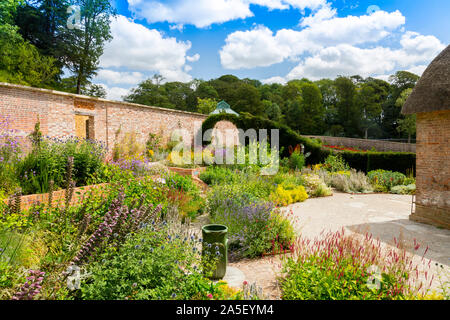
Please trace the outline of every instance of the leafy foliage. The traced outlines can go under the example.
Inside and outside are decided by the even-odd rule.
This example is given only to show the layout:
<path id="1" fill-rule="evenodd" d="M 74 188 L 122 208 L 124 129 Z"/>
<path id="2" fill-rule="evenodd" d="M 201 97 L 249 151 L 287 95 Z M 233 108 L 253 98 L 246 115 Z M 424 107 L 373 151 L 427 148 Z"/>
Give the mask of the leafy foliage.
<path id="1" fill-rule="evenodd" d="M 16 171 L 24 194 L 44 193 L 48 192 L 48 187 L 53 180 L 55 190 L 66 185 L 66 170 L 69 157 L 73 158 L 74 167 L 73 174 L 73 180 L 77 186 L 84 186 L 88 184 L 95 174 L 99 174 L 103 166 L 104 150 L 102 145 L 90 140 L 67 139 L 66 141 L 56 139 L 52 140 L 43 139 L 32 151 L 16 164 Z"/>

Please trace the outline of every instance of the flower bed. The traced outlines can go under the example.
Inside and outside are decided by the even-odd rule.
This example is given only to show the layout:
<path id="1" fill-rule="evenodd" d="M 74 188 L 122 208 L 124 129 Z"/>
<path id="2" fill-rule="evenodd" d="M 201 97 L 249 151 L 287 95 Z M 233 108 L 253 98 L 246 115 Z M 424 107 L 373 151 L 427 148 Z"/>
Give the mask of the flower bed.
<path id="1" fill-rule="evenodd" d="M 282 274 L 280 278 L 282 294 L 282 298 L 288 300 L 396 300 L 415 299 L 426 296 L 434 279 L 429 277 L 423 280 L 419 276 L 421 272 L 429 273 L 430 265 L 424 260 L 417 262 L 413 260 L 412 255 L 407 253 L 405 249 L 401 249 L 399 241 L 395 247 L 383 247 L 379 240 L 375 240 L 368 233 L 364 237 L 350 236 L 343 231 L 326 234 L 323 239 L 311 241 L 299 238 L 293 247 L 293 253 L 284 257 Z M 415 242 L 413 248 L 417 251 L 420 245 Z"/>
<path id="2" fill-rule="evenodd" d="M 322 145 L 323 147 L 328 148 L 335 150 L 342 151 L 362 152 L 368 152 L 368 150 L 366 150 L 355 148 L 342 146 L 328 145 Z"/>
<path id="3" fill-rule="evenodd" d="M 60 193 L 53 193 L 55 201 L 49 201 L 49 195 L 40 195 L 45 201 L 29 210 L 22 211 L 20 206 L 0 206 L 0 299 L 151 299 L 241 299 L 243 294 L 240 290 L 231 289 L 224 283 L 214 283 L 206 277 L 215 260 L 204 261 L 200 254 L 200 239 L 195 236 L 189 223 L 182 223 L 180 217 L 205 206 L 194 207 L 198 190 L 191 178 L 174 174 L 162 175 L 158 177 L 138 176 L 128 170 L 123 170 L 113 166 L 110 183 L 82 188 L 85 193 L 76 195 L 79 190 L 73 189 L 64 193 L 63 201 L 57 201 Z M 36 284 L 26 279 L 28 269 L 40 276 Z M 170 194 L 191 196 L 187 206 L 178 198 L 170 198 Z M 25 290 L 33 284 L 33 291 Z"/>

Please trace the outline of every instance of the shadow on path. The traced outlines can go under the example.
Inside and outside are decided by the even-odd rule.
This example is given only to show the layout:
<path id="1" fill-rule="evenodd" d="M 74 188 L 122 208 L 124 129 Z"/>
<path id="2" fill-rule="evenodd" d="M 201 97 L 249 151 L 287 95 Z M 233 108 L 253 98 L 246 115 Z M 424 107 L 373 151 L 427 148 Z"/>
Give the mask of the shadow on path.
<path id="1" fill-rule="evenodd" d="M 379 238 L 381 241 L 394 246 L 394 237 L 401 242 L 404 248 L 409 252 L 418 255 L 423 255 L 428 245 L 428 248 L 425 257 L 450 267 L 450 230 L 442 229 L 433 226 L 415 222 L 407 219 L 398 219 L 389 221 L 364 223 L 354 225 L 346 226 L 347 229 L 353 232 L 365 235 L 367 232 L 372 234 L 374 238 Z M 420 246 L 418 250 L 414 250 L 414 238 Z"/>

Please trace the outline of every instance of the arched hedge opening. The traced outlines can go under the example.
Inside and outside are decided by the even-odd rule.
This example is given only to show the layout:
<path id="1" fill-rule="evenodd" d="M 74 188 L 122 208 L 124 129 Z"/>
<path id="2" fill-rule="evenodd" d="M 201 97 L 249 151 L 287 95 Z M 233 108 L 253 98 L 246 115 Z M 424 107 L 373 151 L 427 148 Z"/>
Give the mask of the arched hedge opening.
<path id="1" fill-rule="evenodd" d="M 338 152 L 329 149 L 323 148 L 320 143 L 314 140 L 300 135 L 287 126 L 261 117 L 255 116 L 245 113 L 239 116 L 224 113 L 210 116 L 203 122 L 201 130 L 202 138 L 208 129 L 213 129 L 219 121 L 229 121 L 234 124 L 237 128 L 245 131 L 249 129 L 255 129 L 258 134 L 258 130 L 263 129 L 268 130 L 268 137 L 270 140 L 270 129 L 279 129 L 281 157 L 289 156 L 289 147 L 295 147 L 296 145 L 303 144 L 305 148 L 305 152 L 310 152 L 311 154 L 306 160 L 306 164 L 316 164 L 324 161 L 328 155 L 333 154 Z M 410 170 L 416 171 L 416 153 L 390 152 L 375 152 L 371 151 L 363 152 L 343 151 L 339 152 L 350 166 L 360 171 L 367 172 L 372 170 L 381 169 L 401 172 L 406 173 Z"/>

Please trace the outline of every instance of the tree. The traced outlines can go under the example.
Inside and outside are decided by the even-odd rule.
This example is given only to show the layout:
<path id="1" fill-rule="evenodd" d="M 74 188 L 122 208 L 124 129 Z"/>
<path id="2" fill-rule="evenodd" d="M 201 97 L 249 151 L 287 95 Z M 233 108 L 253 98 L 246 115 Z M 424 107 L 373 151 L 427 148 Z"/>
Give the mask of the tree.
<path id="1" fill-rule="evenodd" d="M 389 84 L 379 79 L 368 78 L 359 82 L 361 84 L 357 89 L 357 93 L 356 102 L 361 112 L 360 126 L 363 130 L 365 139 L 367 139 L 369 129 L 378 127 L 380 122 L 382 109 L 382 105 L 388 94 Z"/>
<path id="2" fill-rule="evenodd" d="M 359 120 L 361 115 L 356 103 L 355 104 L 356 96 L 356 86 L 350 78 L 344 77 L 338 77 L 334 82 L 336 90 L 337 100 L 336 104 L 339 124 L 344 127 L 345 135 L 349 137 L 360 136 L 359 124 Z"/>
<path id="3" fill-rule="evenodd" d="M 214 111 L 217 105 L 217 101 L 213 99 L 208 98 L 202 99 L 203 98 L 198 98 L 198 112 L 202 113 L 203 114 L 209 114 L 213 111 Z"/>
<path id="4" fill-rule="evenodd" d="M 263 111 L 263 105 L 262 105 L 260 92 L 254 85 L 249 83 L 251 81 L 244 81 L 232 75 L 226 75 L 217 79 L 209 81 L 209 84 L 218 92 L 218 100 L 225 100 L 230 105 L 232 109 L 239 113 L 246 112 L 255 115 L 262 115 Z"/>
<path id="5" fill-rule="evenodd" d="M 327 79 L 323 79 L 315 82 L 318 87 L 321 93 L 322 97 L 322 101 L 325 114 L 324 116 L 325 126 L 330 127 L 333 125 L 338 123 L 338 114 L 336 105 L 337 103 L 337 94 L 335 85 L 333 80 Z"/>
<path id="6" fill-rule="evenodd" d="M 95 97 L 102 98 L 106 98 L 107 94 L 105 87 L 101 85 L 94 84 L 90 82 L 87 82 L 81 87 L 80 94 Z M 55 86 L 56 90 L 62 91 L 70 93 L 76 93 L 77 77 L 73 76 L 62 78 Z"/>
<path id="7" fill-rule="evenodd" d="M 280 108 L 278 104 L 270 101 L 268 100 L 263 100 L 262 103 L 264 108 L 264 112 L 265 116 L 269 119 L 277 122 L 281 121 L 283 116 Z"/>
<path id="8" fill-rule="evenodd" d="M 167 95 L 164 87 L 161 83 L 163 79 L 160 75 L 154 75 L 152 79 L 146 80 L 138 84 L 137 88 L 132 89 L 130 94 L 124 98 L 124 101 L 146 105 L 153 106 L 168 108 L 173 108 L 177 107 L 171 104 Z"/>
<path id="9" fill-rule="evenodd" d="M 411 136 L 415 134 L 416 134 L 416 114 L 410 114 L 412 115 L 407 115 L 403 118 L 397 120 L 398 124 L 397 130 L 401 133 L 404 133 L 408 135 L 408 143 L 412 142 L 411 141 Z M 409 96 L 412 92 L 412 88 L 408 88 L 401 93 L 399 98 L 397 99 L 396 104 L 397 107 L 402 108 Z"/>
<path id="10" fill-rule="evenodd" d="M 215 88 L 207 82 L 201 82 L 196 89 L 196 96 L 203 99 L 208 98 L 217 100 L 219 99 L 219 95 Z"/>
<path id="11" fill-rule="evenodd" d="M 414 88 L 417 82 L 420 77 L 412 73 L 405 71 L 399 71 L 393 75 L 389 78 L 390 86 L 390 91 L 388 96 L 386 100 L 383 105 L 383 115 L 381 124 L 384 132 L 384 136 L 389 138 L 394 137 L 399 137 L 398 130 L 397 131 L 398 123 L 398 119 L 402 117 L 400 113 L 401 109 L 396 106 L 396 101 L 400 96 L 403 91 L 410 88 Z"/>
<path id="12" fill-rule="evenodd" d="M 226 101 L 231 105 L 232 109 L 239 113 L 247 112 L 253 115 L 263 115 L 263 107 L 258 89 L 250 84 L 245 83 L 241 83 L 237 87 L 233 93 L 233 99 Z"/>
<path id="13" fill-rule="evenodd" d="M 0 21 L 1 25 L 7 24 L 11 25 L 13 22 L 13 18 L 18 6 L 18 1 L 12 0 L 2 0 L 0 3 Z"/>
<path id="14" fill-rule="evenodd" d="M 109 0 L 72 0 L 70 4 L 79 6 L 81 11 L 81 28 L 74 28 L 71 30 L 65 27 L 63 36 L 64 42 L 64 46 L 66 49 L 64 58 L 66 67 L 77 76 L 76 93 L 81 93 L 81 88 L 95 75 L 98 69 L 99 59 L 103 52 L 105 42 L 111 40 L 110 23 L 110 18 L 116 14 Z"/>
<path id="15" fill-rule="evenodd" d="M 280 108 L 285 105 L 284 104 L 285 100 L 283 99 L 282 94 L 283 85 L 275 83 L 273 84 L 265 84 L 259 87 L 258 90 L 260 91 L 261 99 L 262 101 L 266 100 L 277 104 Z"/>
<path id="16" fill-rule="evenodd" d="M 294 81 L 290 81 L 283 87 L 282 92 L 282 96 L 285 101 L 290 101 L 294 100 L 300 96 L 301 96 L 301 83 L 297 80 L 292 80 Z"/>
<path id="17" fill-rule="evenodd" d="M 190 87 L 190 83 L 174 82 L 168 82 L 163 85 L 163 87 L 166 95 L 172 108 L 175 108 L 181 110 L 188 111 L 195 111 L 195 109 L 189 110 L 187 103 L 188 101 L 188 97 L 194 92 Z"/>
<path id="18" fill-rule="evenodd" d="M 300 85 L 301 94 L 302 98 L 301 109 L 301 115 L 299 120 L 300 132 L 303 134 L 319 134 L 323 133 L 324 127 L 324 117 L 325 111 L 323 107 L 322 100 L 322 96 L 320 90 L 316 84 L 309 82 L 305 82 Z"/>
<path id="19" fill-rule="evenodd" d="M 15 83 L 25 85 L 47 87 L 59 70 L 54 66 L 55 59 L 41 55 L 35 47 L 23 39 L 18 32 L 18 28 L 14 24 L 13 18 L 17 9 L 18 1 L 6 0 L 0 4 L 0 46 L 1 50 L 0 61 L 0 81 Z"/>
<path id="20" fill-rule="evenodd" d="M 287 108 L 286 117 L 286 122 L 288 126 L 297 131 L 301 130 L 299 118 L 300 119 L 302 115 L 302 101 L 301 96 L 296 99 L 289 101 Z"/>
<path id="21" fill-rule="evenodd" d="M 50 56 L 56 59 L 56 65 L 60 70 L 57 80 L 63 72 L 64 62 L 64 53 L 68 50 L 64 46 L 63 37 L 69 15 L 67 11 L 69 4 L 69 0 L 31 0 L 25 2 L 19 6 L 15 18 L 15 24 L 19 27 L 19 31 L 23 38 L 35 46 L 41 54 Z"/>
<path id="22" fill-rule="evenodd" d="M 105 89 L 102 85 L 93 84 L 89 84 L 84 88 L 82 89 L 81 94 L 94 97 L 101 98 L 106 98 L 107 94 L 106 90 Z"/>

